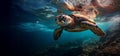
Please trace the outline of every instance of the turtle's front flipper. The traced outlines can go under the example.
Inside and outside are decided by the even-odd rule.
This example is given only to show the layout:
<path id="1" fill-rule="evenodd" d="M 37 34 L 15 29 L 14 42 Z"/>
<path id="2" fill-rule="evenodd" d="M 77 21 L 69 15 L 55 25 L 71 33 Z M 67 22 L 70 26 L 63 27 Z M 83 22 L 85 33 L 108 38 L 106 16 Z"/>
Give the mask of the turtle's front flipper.
<path id="1" fill-rule="evenodd" d="M 58 40 L 58 39 L 61 35 L 63 30 L 64 29 L 60 27 L 60 28 L 55 29 L 54 34 L 54 40 Z"/>
<path id="2" fill-rule="evenodd" d="M 105 34 L 98 26 L 94 26 L 89 29 L 95 34 L 99 36 L 104 36 Z"/>

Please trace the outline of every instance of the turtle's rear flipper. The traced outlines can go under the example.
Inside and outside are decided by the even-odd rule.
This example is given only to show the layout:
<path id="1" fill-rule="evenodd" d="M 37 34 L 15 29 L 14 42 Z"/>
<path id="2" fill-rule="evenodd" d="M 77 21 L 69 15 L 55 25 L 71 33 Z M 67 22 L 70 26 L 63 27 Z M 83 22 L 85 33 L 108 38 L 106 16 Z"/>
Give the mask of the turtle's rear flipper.
<path id="1" fill-rule="evenodd" d="M 56 30 L 55 28 L 54 35 L 54 40 L 59 40 L 57 39 L 61 36 L 63 29 L 64 28 L 57 28 Z"/>
<path id="2" fill-rule="evenodd" d="M 99 36 L 104 36 L 105 34 L 98 26 L 94 26 L 89 29 L 95 34 Z"/>
<path id="3" fill-rule="evenodd" d="M 84 25 L 88 27 L 86 28 L 88 28 L 95 34 L 99 36 L 104 36 L 106 34 L 94 23 L 92 23 L 88 21 L 83 21 L 81 22 L 83 26 Z"/>

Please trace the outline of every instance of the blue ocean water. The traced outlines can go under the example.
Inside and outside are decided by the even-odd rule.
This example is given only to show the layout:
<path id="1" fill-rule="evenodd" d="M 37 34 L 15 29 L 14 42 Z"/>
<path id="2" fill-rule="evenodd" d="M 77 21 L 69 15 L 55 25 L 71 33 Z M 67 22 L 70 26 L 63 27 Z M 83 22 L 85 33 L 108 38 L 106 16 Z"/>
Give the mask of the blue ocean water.
<path id="1" fill-rule="evenodd" d="M 81 40 L 82 44 L 84 44 L 90 41 L 95 41 L 93 40 L 100 41 L 98 40 L 102 37 L 97 36 L 94 34 L 89 30 L 88 30 L 81 32 L 71 32 L 63 31 L 63 33 L 58 41 L 55 41 L 53 38 L 53 34 L 54 28 L 55 30 L 58 26 L 56 25 L 54 20 L 56 15 L 56 9 L 58 9 L 51 4 L 49 5 L 51 5 L 50 9 L 46 9 L 46 10 L 50 10 L 52 14 L 52 15 L 50 14 L 48 15 L 49 12 L 48 11 L 44 11 L 44 9 L 39 11 L 40 13 L 44 13 L 39 15 L 39 16 L 35 14 L 34 10 L 40 9 L 47 5 L 48 2 L 49 4 L 49 1 L 47 0 L 32 0 L 18 1 L 20 0 L 16 1 L 12 0 L 14 1 L 11 6 L 11 24 L 10 22 L 11 26 L 12 36 L 11 43 L 12 53 L 11 53 L 12 55 L 23 56 L 30 56 L 34 54 L 36 52 L 44 49 L 50 46 L 55 46 L 61 44 L 67 43 L 70 42 L 74 42 L 79 41 L 78 44 Z M 96 22 L 99 27 L 104 31 L 106 32 L 109 28 L 111 26 L 109 21 L 107 22 Z M 55 16 L 51 18 L 49 16 Z M 68 11 L 67 13 L 69 13 Z M 46 17 L 47 16 L 49 17 Z M 14 54 L 15 53 L 17 54 Z"/>

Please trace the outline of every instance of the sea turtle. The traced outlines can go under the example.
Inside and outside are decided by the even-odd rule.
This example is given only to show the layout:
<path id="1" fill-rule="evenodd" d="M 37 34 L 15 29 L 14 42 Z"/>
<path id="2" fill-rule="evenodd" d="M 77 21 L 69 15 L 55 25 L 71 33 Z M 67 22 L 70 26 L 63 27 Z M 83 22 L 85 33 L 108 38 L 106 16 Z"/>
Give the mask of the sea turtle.
<path id="1" fill-rule="evenodd" d="M 90 30 L 95 34 L 99 36 L 104 36 L 105 34 L 96 24 L 95 22 L 87 19 L 83 17 L 77 17 L 73 14 L 69 15 L 60 15 L 56 17 L 56 22 L 60 27 L 56 29 L 55 28 L 54 35 L 54 40 L 58 40 L 58 39 L 61 35 L 63 30 L 65 30 L 69 32 L 80 32 L 86 30 Z"/>

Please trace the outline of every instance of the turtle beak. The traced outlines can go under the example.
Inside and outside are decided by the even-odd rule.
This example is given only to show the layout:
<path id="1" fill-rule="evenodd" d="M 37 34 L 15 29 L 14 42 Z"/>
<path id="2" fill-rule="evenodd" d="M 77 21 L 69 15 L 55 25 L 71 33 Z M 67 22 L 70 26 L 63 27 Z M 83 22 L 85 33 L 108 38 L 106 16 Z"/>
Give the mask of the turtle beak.
<path id="1" fill-rule="evenodd" d="M 67 21 L 66 17 L 62 16 L 58 16 L 56 19 L 56 23 L 60 26 L 64 26 L 68 25 L 68 21 Z"/>
<path id="2" fill-rule="evenodd" d="M 65 23 L 63 20 L 60 22 Z"/>

